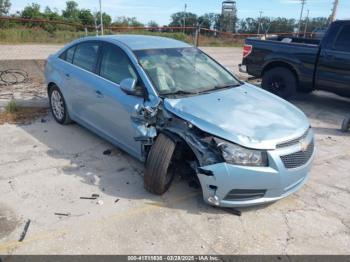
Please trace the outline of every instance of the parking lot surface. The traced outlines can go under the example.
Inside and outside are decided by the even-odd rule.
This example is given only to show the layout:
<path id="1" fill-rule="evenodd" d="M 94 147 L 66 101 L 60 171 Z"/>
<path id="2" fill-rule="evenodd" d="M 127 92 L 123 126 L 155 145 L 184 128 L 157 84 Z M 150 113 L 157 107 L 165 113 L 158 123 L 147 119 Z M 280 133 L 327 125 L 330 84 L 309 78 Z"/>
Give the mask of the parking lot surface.
<path id="1" fill-rule="evenodd" d="M 183 254 L 350 254 L 350 134 L 338 131 L 342 120 L 350 111 L 350 100 L 323 92 L 315 92 L 309 95 L 300 95 L 291 102 L 303 110 L 309 118 L 316 134 L 317 155 L 309 179 L 304 187 L 297 193 L 273 204 L 242 209 L 242 216 L 238 217 L 226 211 L 208 206 L 203 202 L 200 190 L 190 187 L 187 181 L 178 177 L 167 193 L 160 197 L 148 193 L 143 187 L 143 165 L 90 132 L 75 124 L 64 126 L 57 125 L 50 114 L 29 124 L 17 125 L 4 124 L 0 126 L 0 254 Z M 234 70 L 240 61 L 241 49 L 231 48 L 205 48 L 207 52 L 220 62 Z M 30 218 L 30 223 L 24 241 L 18 241 L 26 223 Z M 40 59 L 45 59 L 45 50 L 52 51 L 50 46 L 46 49 L 42 45 Z M 81 199 L 81 197 L 91 197 L 94 193 L 99 196 L 95 199 Z M 35 59 L 34 55 L 27 59 Z"/>

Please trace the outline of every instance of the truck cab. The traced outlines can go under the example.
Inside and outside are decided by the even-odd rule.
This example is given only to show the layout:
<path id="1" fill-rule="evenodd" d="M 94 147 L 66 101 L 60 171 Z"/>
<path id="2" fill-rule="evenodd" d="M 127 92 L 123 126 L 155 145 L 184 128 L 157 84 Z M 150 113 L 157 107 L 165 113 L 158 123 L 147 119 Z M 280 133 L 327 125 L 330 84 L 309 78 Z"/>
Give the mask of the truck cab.
<path id="1" fill-rule="evenodd" d="M 322 40 L 299 38 L 283 36 L 273 39 L 262 40 L 257 38 L 247 38 L 245 44 L 243 54 L 243 60 L 240 66 L 241 71 L 262 79 L 262 87 L 267 90 L 283 98 L 287 99 L 294 95 L 296 91 L 311 92 L 316 89 L 333 92 L 339 95 L 350 97 L 350 20 L 339 20 L 331 24 Z"/>

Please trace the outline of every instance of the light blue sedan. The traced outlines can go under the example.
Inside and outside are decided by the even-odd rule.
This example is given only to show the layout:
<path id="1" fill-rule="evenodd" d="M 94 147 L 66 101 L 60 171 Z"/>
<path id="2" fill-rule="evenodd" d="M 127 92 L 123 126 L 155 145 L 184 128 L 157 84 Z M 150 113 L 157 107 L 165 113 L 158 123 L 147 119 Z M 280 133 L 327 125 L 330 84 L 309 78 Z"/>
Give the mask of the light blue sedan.
<path id="1" fill-rule="evenodd" d="M 145 163 L 144 182 L 146 190 L 156 194 L 162 194 L 167 191 L 175 175 L 180 173 L 192 176 L 200 183 L 205 201 L 213 206 L 233 207 L 254 205 L 278 200 L 298 190 L 306 181 L 314 156 L 314 135 L 307 118 L 301 111 L 289 103 L 257 87 L 240 81 L 225 68 L 203 52 L 185 43 L 167 38 L 136 35 L 120 35 L 116 36 L 90 37 L 74 41 L 55 54 L 49 57 L 45 72 L 52 113 L 58 123 L 67 124 L 73 121 L 87 128 Z"/>

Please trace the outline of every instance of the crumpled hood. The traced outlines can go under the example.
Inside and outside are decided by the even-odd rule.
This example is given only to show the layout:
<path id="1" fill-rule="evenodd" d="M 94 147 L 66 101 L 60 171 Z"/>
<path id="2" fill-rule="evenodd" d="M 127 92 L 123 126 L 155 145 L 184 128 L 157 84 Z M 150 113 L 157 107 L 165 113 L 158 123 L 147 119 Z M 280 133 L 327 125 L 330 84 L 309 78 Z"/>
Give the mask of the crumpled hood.
<path id="1" fill-rule="evenodd" d="M 304 113 L 288 102 L 276 96 L 250 84 L 244 84 L 242 86 L 211 93 L 177 99 L 170 99 L 166 98 L 164 101 L 164 107 L 169 111 L 181 118 L 191 123 L 198 128 L 213 135 L 249 148 L 262 149 L 275 149 L 277 143 L 284 142 L 302 135 L 310 125 Z"/>

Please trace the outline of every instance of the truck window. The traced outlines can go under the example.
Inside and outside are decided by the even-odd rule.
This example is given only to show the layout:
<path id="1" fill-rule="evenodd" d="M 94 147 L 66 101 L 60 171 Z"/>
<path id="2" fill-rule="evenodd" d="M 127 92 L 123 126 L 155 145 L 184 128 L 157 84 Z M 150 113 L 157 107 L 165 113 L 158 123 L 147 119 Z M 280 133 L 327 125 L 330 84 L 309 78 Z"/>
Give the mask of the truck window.
<path id="1" fill-rule="evenodd" d="M 347 25 L 343 26 L 336 40 L 333 48 L 339 51 L 345 51 L 350 52 L 350 25 Z"/>

